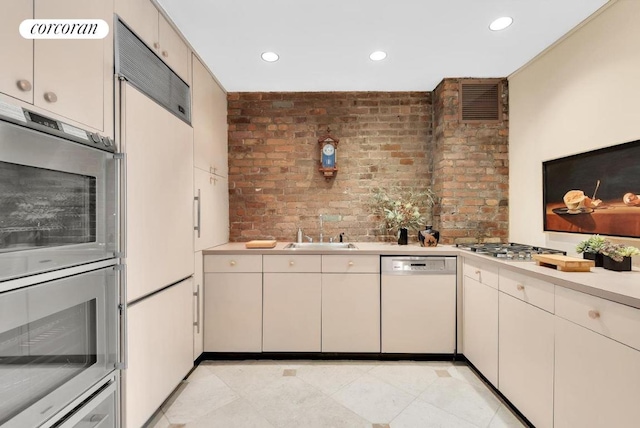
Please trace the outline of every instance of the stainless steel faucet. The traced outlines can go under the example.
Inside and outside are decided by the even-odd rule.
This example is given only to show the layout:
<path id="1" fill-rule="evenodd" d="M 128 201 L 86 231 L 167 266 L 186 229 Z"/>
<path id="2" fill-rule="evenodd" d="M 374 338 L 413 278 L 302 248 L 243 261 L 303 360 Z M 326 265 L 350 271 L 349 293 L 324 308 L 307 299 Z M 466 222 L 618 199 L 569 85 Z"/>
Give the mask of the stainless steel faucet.
<path id="1" fill-rule="evenodd" d="M 323 241 L 323 216 L 321 213 L 319 216 L 319 230 L 320 228 L 319 237 L 319 242 L 322 243 Z"/>

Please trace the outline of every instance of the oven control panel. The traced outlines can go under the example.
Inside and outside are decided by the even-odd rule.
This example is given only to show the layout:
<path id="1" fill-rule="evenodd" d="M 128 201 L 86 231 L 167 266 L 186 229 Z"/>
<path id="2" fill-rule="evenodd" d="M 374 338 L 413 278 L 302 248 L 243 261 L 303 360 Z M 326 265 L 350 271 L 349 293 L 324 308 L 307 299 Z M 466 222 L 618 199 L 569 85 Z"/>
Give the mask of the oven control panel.
<path id="1" fill-rule="evenodd" d="M 109 137 L 103 136 L 97 133 L 93 133 L 32 111 L 0 100 L 0 119 L 43 132 L 101 150 L 115 153 L 115 146 L 113 140 Z"/>

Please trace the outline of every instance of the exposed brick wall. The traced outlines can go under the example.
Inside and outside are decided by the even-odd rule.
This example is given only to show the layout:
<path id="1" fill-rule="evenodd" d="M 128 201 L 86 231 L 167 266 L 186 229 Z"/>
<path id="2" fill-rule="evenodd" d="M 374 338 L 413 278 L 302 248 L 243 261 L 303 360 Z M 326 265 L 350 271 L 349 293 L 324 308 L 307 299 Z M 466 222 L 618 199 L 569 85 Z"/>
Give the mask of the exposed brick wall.
<path id="1" fill-rule="evenodd" d="M 503 120 L 499 123 L 469 124 L 460 122 L 458 118 L 459 87 L 459 79 L 444 79 L 433 92 L 434 114 L 434 135 L 428 150 L 433 154 L 433 189 L 441 199 L 440 204 L 435 210 L 436 224 L 439 228 L 442 242 L 447 243 L 483 240 L 489 237 L 499 238 L 505 243 L 508 238 L 508 81 L 503 79 Z"/>
<path id="2" fill-rule="evenodd" d="M 342 215 L 342 221 L 324 224 L 325 239 L 344 231 L 351 241 L 370 241 L 389 240 L 378 229 L 379 223 L 369 206 L 372 188 L 396 185 L 418 188 L 429 186 L 431 182 L 431 159 L 427 149 L 431 139 L 433 113 L 430 92 L 350 92 L 294 93 L 228 93 L 229 151 L 230 241 L 266 238 L 294 241 L 298 225 L 317 240 L 319 214 Z M 326 133 L 328 125 L 333 136 L 340 140 L 337 151 L 338 176 L 326 181 L 319 171 L 320 150 L 317 139 Z"/>

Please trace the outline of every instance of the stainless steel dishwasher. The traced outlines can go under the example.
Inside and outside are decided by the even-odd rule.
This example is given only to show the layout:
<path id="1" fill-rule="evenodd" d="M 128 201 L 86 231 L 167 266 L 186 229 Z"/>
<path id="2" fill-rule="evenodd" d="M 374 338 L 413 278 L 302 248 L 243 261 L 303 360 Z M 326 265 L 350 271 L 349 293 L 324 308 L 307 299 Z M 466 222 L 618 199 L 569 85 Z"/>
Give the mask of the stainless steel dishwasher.
<path id="1" fill-rule="evenodd" d="M 456 335 L 456 257 L 428 256 L 381 256 L 381 352 L 386 353 L 451 354 L 455 353 Z"/>

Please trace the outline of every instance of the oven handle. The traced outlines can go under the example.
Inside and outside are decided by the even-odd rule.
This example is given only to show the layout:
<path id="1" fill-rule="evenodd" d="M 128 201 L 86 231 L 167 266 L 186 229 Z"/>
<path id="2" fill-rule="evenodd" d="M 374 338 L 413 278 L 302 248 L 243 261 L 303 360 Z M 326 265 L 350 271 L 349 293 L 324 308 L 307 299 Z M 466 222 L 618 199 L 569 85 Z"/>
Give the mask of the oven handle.
<path id="1" fill-rule="evenodd" d="M 98 413 L 91 415 L 86 421 L 86 417 L 90 415 L 101 404 L 113 394 L 116 392 L 116 384 L 113 380 L 102 391 L 83 407 L 82 407 L 75 413 L 69 416 L 62 425 L 58 426 L 61 428 L 98 428 L 104 425 L 104 422 L 111 420 L 114 421 L 117 415 L 113 414 Z"/>
<path id="2" fill-rule="evenodd" d="M 119 167 L 118 180 L 119 203 L 120 207 L 119 212 L 119 237 L 120 235 L 119 243 L 118 256 L 125 259 L 126 255 L 127 225 L 127 158 L 125 153 L 115 153 L 114 157 L 118 163 Z"/>
<path id="3" fill-rule="evenodd" d="M 117 365 L 117 369 L 123 370 L 128 368 L 128 316 L 127 293 L 126 264 L 121 264 L 120 275 L 120 302 L 118 306 L 120 314 L 120 338 L 121 336 L 120 345 L 120 360 Z"/>

